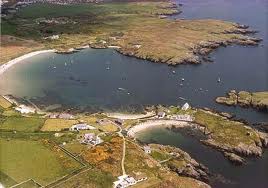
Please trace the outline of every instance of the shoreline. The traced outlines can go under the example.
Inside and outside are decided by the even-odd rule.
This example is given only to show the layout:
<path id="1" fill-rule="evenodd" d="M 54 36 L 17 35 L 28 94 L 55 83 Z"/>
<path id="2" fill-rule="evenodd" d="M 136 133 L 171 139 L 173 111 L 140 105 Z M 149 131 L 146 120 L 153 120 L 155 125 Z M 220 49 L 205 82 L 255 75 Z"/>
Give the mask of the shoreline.
<path id="1" fill-rule="evenodd" d="M 167 127 L 176 126 L 177 128 L 190 127 L 199 127 L 201 130 L 201 128 L 199 125 L 185 121 L 169 120 L 148 120 L 150 121 L 143 122 L 136 125 L 132 127 L 128 130 L 127 134 L 129 137 L 136 138 L 136 134 L 140 132 L 144 131 L 151 128 L 163 127 Z"/>
<path id="2" fill-rule="evenodd" d="M 157 114 L 154 112 L 148 112 L 145 114 L 135 114 L 119 113 L 116 112 L 112 113 L 106 113 L 107 116 L 111 118 L 115 118 L 125 120 L 133 120 L 140 119 L 149 118 L 154 116 Z"/>
<path id="3" fill-rule="evenodd" d="M 28 53 L 18 57 L 7 62 L 0 66 L 0 75 L 1 75 L 11 67 L 14 65 L 15 65 L 23 60 L 25 60 L 26 59 L 34 56 L 37 55 L 50 52 L 56 52 L 56 50 L 52 49 L 50 50 L 41 50 Z"/>

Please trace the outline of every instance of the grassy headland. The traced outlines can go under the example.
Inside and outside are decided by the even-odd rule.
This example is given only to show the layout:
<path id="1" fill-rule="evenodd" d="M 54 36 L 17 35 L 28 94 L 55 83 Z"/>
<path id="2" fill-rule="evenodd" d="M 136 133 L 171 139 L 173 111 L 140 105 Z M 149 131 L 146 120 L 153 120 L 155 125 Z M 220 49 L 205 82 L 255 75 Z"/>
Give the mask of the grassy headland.
<path id="1" fill-rule="evenodd" d="M 234 23 L 217 20 L 176 20 L 162 19 L 164 15 L 171 15 L 179 12 L 178 8 L 168 1 L 158 2 L 120 2 L 93 4 L 78 4 L 66 5 L 36 4 L 23 8 L 11 17 L 4 18 L 1 24 L 2 28 L 2 34 L 14 36 L 29 40 L 34 40 L 39 45 L 63 51 L 76 47 L 87 45 L 98 48 L 106 48 L 110 46 L 116 47 L 119 52 L 128 55 L 157 62 L 170 64 L 191 63 L 201 63 L 200 55 L 206 55 L 219 46 L 234 43 L 249 45 L 256 45 L 259 40 L 249 37 L 243 35 L 248 31 Z M 60 39 L 52 40 L 43 38 L 58 34 Z M 2 63 L 15 55 L 11 53 L 10 55 L 1 61 Z"/>

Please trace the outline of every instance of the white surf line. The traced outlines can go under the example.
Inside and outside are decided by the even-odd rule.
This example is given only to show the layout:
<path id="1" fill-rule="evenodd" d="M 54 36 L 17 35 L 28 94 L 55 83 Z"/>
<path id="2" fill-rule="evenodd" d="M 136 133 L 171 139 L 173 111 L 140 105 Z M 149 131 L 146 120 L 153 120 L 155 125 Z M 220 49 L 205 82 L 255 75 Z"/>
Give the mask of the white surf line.
<path id="1" fill-rule="evenodd" d="M 51 49 L 53 50 L 43 50 L 32 52 L 26 54 L 16 58 L 0 66 L 0 75 L 2 74 L 11 67 L 16 64 L 20 62 L 21 61 L 34 56 L 37 55 L 44 53 L 53 52 L 57 51 L 55 50 Z"/>

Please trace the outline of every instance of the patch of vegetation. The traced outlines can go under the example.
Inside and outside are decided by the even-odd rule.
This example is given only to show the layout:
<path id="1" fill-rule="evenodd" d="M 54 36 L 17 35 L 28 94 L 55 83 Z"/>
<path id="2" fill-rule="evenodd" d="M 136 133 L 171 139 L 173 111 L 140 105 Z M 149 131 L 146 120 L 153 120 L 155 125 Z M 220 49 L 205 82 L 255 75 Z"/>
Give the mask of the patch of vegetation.
<path id="1" fill-rule="evenodd" d="M 6 174 L 4 172 L 0 171 L 0 182 L 4 185 L 8 187 L 12 186 L 16 184 L 18 183 L 14 180 L 14 179 L 10 177 Z"/>
<path id="2" fill-rule="evenodd" d="M 151 154 L 150 154 L 154 159 L 158 161 L 162 161 L 170 158 L 171 157 L 167 154 L 163 152 L 155 150 L 152 150 Z"/>
<path id="3" fill-rule="evenodd" d="M 93 172 L 88 174 L 88 179 L 93 182 L 95 182 L 93 183 L 99 187 L 104 187 L 102 188 L 111 187 L 112 183 L 115 179 L 112 175 L 112 174 L 108 172 L 104 172 L 99 170 L 93 170 L 91 171 Z"/>
<path id="4" fill-rule="evenodd" d="M 57 119 L 47 119 L 44 124 L 42 128 L 41 127 L 41 131 L 61 131 L 65 129 L 69 129 L 71 126 L 79 122 L 76 120 Z"/>
<path id="5" fill-rule="evenodd" d="M 0 95 L 0 106 L 6 109 L 11 107 L 13 105 L 8 101 L 4 98 L 4 97 Z"/>
<path id="6" fill-rule="evenodd" d="M 21 117 L 14 116 L 10 116 L 5 118 L 7 119 L 0 125 L 0 129 L 5 130 L 13 130 L 20 131 L 31 132 L 38 131 L 43 125 L 44 121 L 45 120 L 41 118 L 29 117 L 25 117 L 19 116 Z"/>
<path id="7" fill-rule="evenodd" d="M 83 152 L 82 155 L 83 159 L 89 163 L 90 164 L 97 167 L 102 170 L 102 171 L 111 173 L 114 177 L 121 175 L 121 167 L 122 149 L 123 141 L 121 137 L 117 136 L 113 136 L 109 142 L 104 142 Z"/>
<path id="8" fill-rule="evenodd" d="M 257 134 L 253 129 L 249 129 L 245 128 L 243 123 L 235 121 L 229 120 L 226 118 L 216 114 L 202 110 L 198 110 L 195 114 L 195 122 L 206 127 L 207 131 L 211 133 L 212 138 L 217 142 L 221 144 L 233 146 L 239 145 L 237 144 L 242 143 L 249 145 L 261 142 Z"/>
<path id="9" fill-rule="evenodd" d="M 105 172 L 95 167 L 96 168 L 91 168 L 80 174 L 74 178 L 71 178 L 55 187 L 58 188 L 62 188 L 62 187 L 66 188 L 81 187 L 87 187 L 106 188 L 112 188 L 113 183 L 116 179 L 111 173 L 107 172 Z"/>
<path id="10" fill-rule="evenodd" d="M 41 186 L 39 185 L 35 182 L 32 180 L 28 180 L 30 181 L 27 181 L 14 187 L 15 188 L 38 188 Z"/>
<path id="11" fill-rule="evenodd" d="M 24 181 L 31 178 L 35 180 L 40 184 L 45 185 L 56 179 L 65 175 L 80 167 L 80 164 L 68 156 L 59 149 L 49 147 L 46 143 L 42 143 L 39 141 L 22 140 L 12 139 L 13 140 L 0 139 L 1 152 L 0 156 L 1 163 L 0 170 L 4 173 L 11 177 L 18 182 Z"/>

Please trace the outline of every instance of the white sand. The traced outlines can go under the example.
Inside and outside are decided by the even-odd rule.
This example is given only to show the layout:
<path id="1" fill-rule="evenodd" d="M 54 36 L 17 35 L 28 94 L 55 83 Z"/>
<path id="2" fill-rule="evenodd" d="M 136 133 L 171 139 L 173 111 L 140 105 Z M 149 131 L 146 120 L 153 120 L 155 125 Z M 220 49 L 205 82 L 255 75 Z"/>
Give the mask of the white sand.
<path id="1" fill-rule="evenodd" d="M 145 130 L 149 128 L 160 127 L 164 127 L 175 126 L 179 128 L 184 127 L 194 127 L 198 125 L 190 123 L 189 122 L 173 120 L 150 120 L 136 125 L 128 130 L 128 136 L 133 137 L 135 137 L 135 134 L 141 131 Z"/>
<path id="2" fill-rule="evenodd" d="M 55 52 L 55 50 L 40 50 L 42 51 L 37 51 L 29 53 L 14 59 L 0 66 L 0 75 L 2 74 L 11 67 L 16 64 L 23 60 L 34 56 L 40 54 L 50 52 Z"/>
<path id="3" fill-rule="evenodd" d="M 107 113 L 106 115 L 111 118 L 115 118 L 125 120 L 130 119 L 128 120 L 139 119 L 155 116 L 156 115 L 155 112 L 148 112 L 145 114 L 131 114 L 115 113 Z"/>

